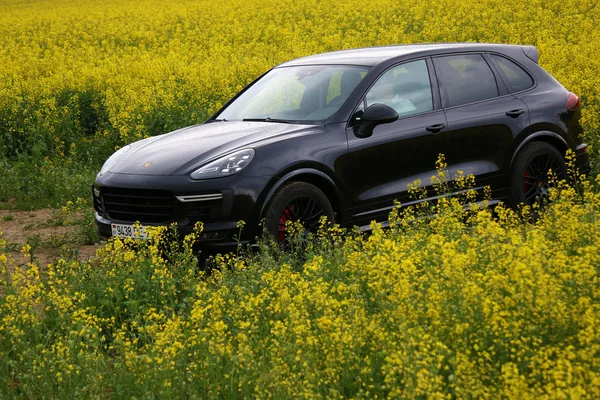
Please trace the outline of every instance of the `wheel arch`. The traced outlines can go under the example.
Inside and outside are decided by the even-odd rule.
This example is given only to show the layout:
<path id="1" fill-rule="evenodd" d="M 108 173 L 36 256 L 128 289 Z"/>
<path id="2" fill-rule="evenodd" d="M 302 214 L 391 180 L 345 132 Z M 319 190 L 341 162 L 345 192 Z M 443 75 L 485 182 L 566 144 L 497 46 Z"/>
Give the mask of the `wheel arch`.
<path id="1" fill-rule="evenodd" d="M 345 211 L 345 199 L 332 178 L 323 172 L 312 168 L 302 168 L 289 172 L 279 179 L 269 190 L 262 203 L 259 215 L 259 220 L 263 218 L 266 208 L 274 194 L 284 185 L 291 182 L 303 182 L 311 184 L 320 189 L 327 197 L 330 201 L 333 209 L 337 216 L 343 220 L 346 218 Z"/>
<path id="2" fill-rule="evenodd" d="M 567 141 L 561 136 L 555 132 L 547 131 L 538 131 L 528 136 L 521 141 L 512 155 L 510 162 L 509 171 L 512 171 L 515 159 L 524 146 L 528 144 L 536 141 L 541 142 L 545 142 L 551 145 L 557 149 L 564 157 L 566 153 L 569 148 Z"/>

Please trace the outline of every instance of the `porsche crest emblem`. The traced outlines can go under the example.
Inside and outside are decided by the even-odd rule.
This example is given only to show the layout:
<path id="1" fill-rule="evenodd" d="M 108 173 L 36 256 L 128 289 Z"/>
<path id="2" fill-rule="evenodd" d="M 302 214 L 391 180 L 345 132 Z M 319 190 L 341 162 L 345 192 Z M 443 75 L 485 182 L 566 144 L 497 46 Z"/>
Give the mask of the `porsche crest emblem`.
<path id="1" fill-rule="evenodd" d="M 144 164 L 143 168 L 146 168 L 150 166 L 151 164 L 151 162 L 148 162 Z"/>

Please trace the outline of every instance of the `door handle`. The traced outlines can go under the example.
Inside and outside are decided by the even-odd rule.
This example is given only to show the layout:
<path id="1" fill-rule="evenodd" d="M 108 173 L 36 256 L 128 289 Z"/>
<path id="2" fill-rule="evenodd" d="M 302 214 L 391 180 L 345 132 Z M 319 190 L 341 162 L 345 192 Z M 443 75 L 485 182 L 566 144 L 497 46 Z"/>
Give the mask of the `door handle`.
<path id="1" fill-rule="evenodd" d="M 442 123 L 440 124 L 438 124 L 427 126 L 425 129 L 430 132 L 434 134 L 436 134 L 438 133 L 446 127 L 446 125 Z"/>
<path id="2" fill-rule="evenodd" d="M 516 110 L 511 110 L 506 112 L 506 115 L 511 117 L 513 118 L 517 118 L 525 112 L 523 109 L 514 109 Z"/>

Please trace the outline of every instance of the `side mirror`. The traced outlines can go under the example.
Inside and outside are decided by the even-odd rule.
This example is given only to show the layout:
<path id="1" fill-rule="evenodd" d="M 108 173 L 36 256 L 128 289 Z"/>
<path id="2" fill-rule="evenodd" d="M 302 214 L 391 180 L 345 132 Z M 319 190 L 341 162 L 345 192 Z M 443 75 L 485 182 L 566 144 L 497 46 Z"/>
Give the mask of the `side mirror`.
<path id="1" fill-rule="evenodd" d="M 384 104 L 377 103 L 368 107 L 361 116 L 361 121 L 359 125 L 357 125 L 354 131 L 355 135 L 360 138 L 366 138 L 371 136 L 374 128 L 378 125 L 396 121 L 399 117 L 396 111 L 392 108 Z"/>

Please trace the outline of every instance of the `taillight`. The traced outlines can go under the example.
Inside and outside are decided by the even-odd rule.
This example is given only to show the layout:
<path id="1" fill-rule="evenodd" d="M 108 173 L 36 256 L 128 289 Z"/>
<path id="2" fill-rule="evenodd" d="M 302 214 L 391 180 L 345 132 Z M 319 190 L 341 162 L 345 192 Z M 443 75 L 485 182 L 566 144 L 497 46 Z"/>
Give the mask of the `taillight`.
<path id="1" fill-rule="evenodd" d="M 567 110 L 572 111 L 580 109 L 581 107 L 580 101 L 578 96 L 571 92 L 568 92 L 568 98 L 567 96 L 566 106 Z"/>

